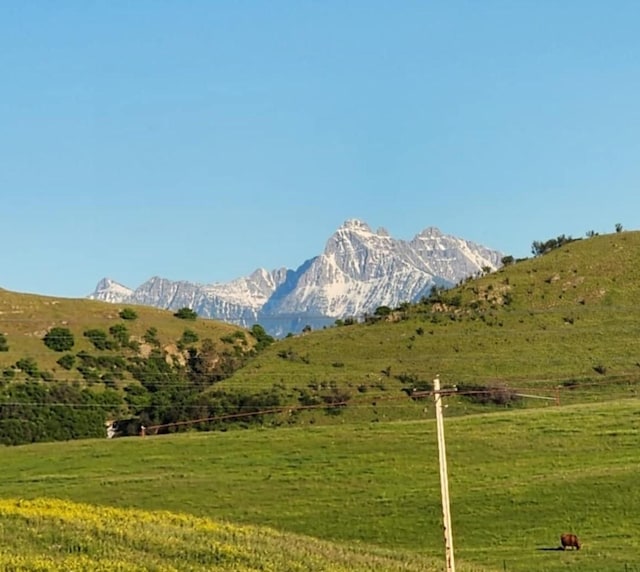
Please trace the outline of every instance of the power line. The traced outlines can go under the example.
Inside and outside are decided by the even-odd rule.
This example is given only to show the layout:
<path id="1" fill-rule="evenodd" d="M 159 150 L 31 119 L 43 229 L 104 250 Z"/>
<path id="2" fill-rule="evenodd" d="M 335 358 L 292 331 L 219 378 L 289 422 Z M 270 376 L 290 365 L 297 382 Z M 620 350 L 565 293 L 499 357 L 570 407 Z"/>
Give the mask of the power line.
<path id="1" fill-rule="evenodd" d="M 434 390 L 417 391 L 409 395 L 386 395 L 378 394 L 356 400 L 346 400 L 335 402 L 327 402 L 311 405 L 290 404 L 262 410 L 256 410 L 257 405 L 238 405 L 237 408 L 247 408 L 253 411 L 241 415 L 260 415 L 271 413 L 310 409 L 321 409 L 342 406 L 366 408 L 372 407 L 387 406 L 386 402 L 429 399 L 437 392 Z M 550 388 L 546 391 L 540 390 L 540 394 L 531 394 L 532 388 L 505 387 L 467 390 L 461 390 L 455 389 L 455 396 L 473 396 L 493 393 L 498 389 L 504 389 L 515 395 L 519 395 L 526 398 L 542 399 L 559 402 L 557 397 L 548 396 L 548 391 L 552 390 L 556 392 L 573 392 L 580 391 L 569 387 L 558 386 L 554 388 Z M 117 408 L 128 404 L 116 404 L 52 402 L 34 402 L 12 401 L 4 402 L 0 401 L 0 406 L 62 407 Z M 179 404 L 180 409 L 208 409 L 215 406 L 215 404 Z M 181 421 L 182 425 L 189 421 Z"/>

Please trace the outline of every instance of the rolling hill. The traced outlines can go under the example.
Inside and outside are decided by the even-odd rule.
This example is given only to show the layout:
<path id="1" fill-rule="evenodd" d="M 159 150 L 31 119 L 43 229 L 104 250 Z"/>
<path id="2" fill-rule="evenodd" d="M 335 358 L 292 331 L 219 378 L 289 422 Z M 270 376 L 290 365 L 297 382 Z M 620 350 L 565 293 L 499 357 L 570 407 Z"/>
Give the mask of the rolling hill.
<path id="1" fill-rule="evenodd" d="M 344 323 L 257 347 L 259 339 L 238 328 L 204 320 L 184 321 L 169 313 L 135 306 L 136 320 L 124 320 L 133 338 L 142 339 L 154 327 L 158 362 L 168 365 L 138 376 L 132 367 L 114 384 L 71 377 L 55 367 L 58 354 L 42 343 L 51 326 L 69 328 L 78 343 L 72 351 L 105 355 L 123 348 L 99 350 L 83 332 L 124 322 L 116 306 L 81 300 L 61 300 L 2 292 L 2 327 L 9 350 L 1 353 L 5 370 L 22 357 L 32 355 L 54 378 L 5 378 L 1 385 L 0 430 L 29 412 L 49 415 L 12 428 L 19 432 L 68 421 L 54 414 L 58 409 L 77 416 L 84 410 L 78 402 L 18 404 L 12 388 L 66 387 L 114 397 L 107 407 L 132 414 L 131 386 L 146 389 L 138 412 L 172 413 L 166 430 L 227 428 L 221 417 L 248 415 L 235 423 L 250 430 L 148 436 L 144 438 L 46 443 L 3 448 L 3 478 L 0 484 L 0 524 L 4 564 L 21 570 L 126 569 L 133 561 L 141 570 L 200 569 L 354 570 L 439 569 L 443 551 L 435 432 L 432 406 L 426 394 L 434 374 L 459 391 L 446 397 L 446 430 L 457 567 L 463 571 L 615 572 L 640 567 L 636 528 L 640 498 L 636 492 L 638 417 L 640 233 L 624 232 L 570 242 L 545 254 L 466 281 L 450 291 L 437 289 L 418 303 L 379 309 L 363 323 Z M 172 357 L 186 328 L 197 334 L 190 343 L 198 356 L 207 337 L 220 352 L 244 353 L 238 369 L 202 384 Z M 557 551 L 560 532 L 577 532 L 584 545 L 578 553 Z M 144 358 L 136 345 L 126 348 L 129 366 Z M 158 530 L 172 541 L 163 545 L 148 540 Z M 217 420 L 175 424 L 211 416 Z M 62 438 L 89 437 L 89 432 Z"/>
<path id="2" fill-rule="evenodd" d="M 210 339 L 217 351 L 221 353 L 235 344 L 250 350 L 255 342 L 247 331 L 236 326 L 213 320 L 192 320 L 178 319 L 173 312 L 143 306 L 115 305 L 90 300 L 48 297 L 0 290 L 0 332 L 6 339 L 7 351 L 0 351 L 0 370 L 11 369 L 19 359 L 31 358 L 37 363 L 39 371 L 49 372 L 54 380 L 83 382 L 83 377 L 76 367 L 65 369 L 57 363 L 64 352 L 53 351 L 43 343 L 44 336 L 53 328 L 69 329 L 74 339 L 74 345 L 68 352 L 74 354 L 85 352 L 97 355 L 118 354 L 126 357 L 148 354 L 152 347 L 160 348 L 171 355 L 179 355 L 178 345 L 186 329 L 196 333 L 197 341 L 193 345 L 200 346 L 203 339 Z M 84 332 L 100 330 L 109 338 L 109 330 L 115 326 L 125 326 L 127 339 L 137 342 L 138 348 L 132 348 L 124 344 L 118 344 L 114 347 L 98 349 Z M 137 317 L 131 319 L 123 319 L 120 314 L 125 309 L 132 310 Z M 29 377 L 16 369 L 11 379 L 24 380 Z M 156 333 L 152 336 L 158 342 L 148 342 L 144 339 L 150 330 Z M 241 331 L 246 332 L 244 338 L 228 339 Z M 125 378 L 130 379 L 125 370 Z"/>
<path id="3" fill-rule="evenodd" d="M 436 291 L 416 304 L 408 304 L 371 316 L 366 323 L 347 324 L 278 341 L 221 385 L 259 388 L 280 382 L 293 392 L 318 393 L 317 388 L 339 388 L 346 400 L 370 402 L 373 395 L 395 399 L 409 388 L 428 389 L 434 376 L 439 375 L 445 385 L 477 390 L 506 388 L 571 401 L 611 395 L 635 395 L 640 371 L 640 351 L 637 344 L 640 325 L 640 232 L 625 232 L 574 241 L 541 256 L 521 261 L 465 282 L 452 289 Z"/>
<path id="4" fill-rule="evenodd" d="M 637 340 L 640 332 L 640 232 L 619 232 L 565 243 L 545 254 L 466 280 L 450 290 L 435 288 L 417 303 L 379 308 L 361 323 L 354 320 L 337 321 L 335 326 L 286 338 L 270 344 L 242 328 L 205 319 L 181 320 L 169 312 L 135 305 L 136 320 L 123 320 L 118 312 L 128 309 L 96 301 L 56 299 L 0 291 L 0 325 L 8 349 L 0 353 L 4 381 L 0 425 L 10 435 L 4 442 L 37 441 L 55 433 L 55 438 L 96 437 L 99 418 L 133 417 L 154 431 L 221 428 L 231 422 L 275 425 L 421 419 L 426 411 L 419 392 L 430 389 L 433 376 L 439 375 L 445 387 L 457 386 L 458 396 L 450 400 L 450 414 L 474 413 L 496 406 L 526 407 L 636 396 L 640 362 Z M 84 428 L 79 432 L 43 430 L 42 425 L 54 414 L 37 409 L 39 401 L 62 403 L 68 413 L 74 403 L 85 404 L 87 400 L 104 414 L 78 421 Z M 61 353 L 47 348 L 42 339 L 54 326 L 71 330 L 76 344 L 70 352 L 73 365 L 65 369 L 60 362 Z M 42 397 L 37 392 L 61 382 L 85 393 L 59 398 L 61 391 Z M 96 346 L 95 329 L 106 335 L 96 341 L 114 344 L 106 348 Z M 23 359 L 37 363 L 36 372 L 29 371 Z M 20 392 L 15 389 L 17 381 L 32 383 Z M 26 416 L 21 405 L 25 402 L 35 404 Z M 65 425 L 68 415 L 58 415 L 57 425 Z M 33 414 L 33 423 L 23 421 Z"/>
<path id="5" fill-rule="evenodd" d="M 305 571 L 330 570 L 442 570 L 444 558 L 436 436 L 433 418 L 421 421 L 284 428 L 276 431 L 259 429 L 118 439 L 35 444 L 2 449 L 3 475 L 0 484 L 0 537 L 4 559 L 23 565 L 19 570 L 62 570 L 73 561 L 82 570 L 140 570 L 183 569 Z M 456 566 L 461 572 L 610 572 L 635 571 L 640 565 L 640 542 L 637 536 L 640 493 L 636 485 L 640 451 L 637 446 L 640 425 L 638 398 L 607 402 L 499 412 L 446 419 L 446 432 Z M 558 551 L 559 535 L 568 531 L 578 534 L 583 544 L 581 551 Z"/>

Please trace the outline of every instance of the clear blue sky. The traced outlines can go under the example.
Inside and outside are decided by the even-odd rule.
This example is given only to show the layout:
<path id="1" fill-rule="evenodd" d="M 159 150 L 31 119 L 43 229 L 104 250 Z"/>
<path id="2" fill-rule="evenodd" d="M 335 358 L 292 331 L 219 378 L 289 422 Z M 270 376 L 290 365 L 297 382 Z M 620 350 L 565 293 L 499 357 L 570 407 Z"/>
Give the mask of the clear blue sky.
<path id="1" fill-rule="evenodd" d="M 562 235 L 583 236 L 587 231 L 612 232 L 617 222 L 630 231 L 640 227 L 640 2 L 571 0 L 499 1 L 303 1 L 33 0 L 3 3 L 0 24 L 0 182 L 2 237 L 0 287 L 17 291 L 73 297 L 86 296 L 105 275 L 134 288 L 153 275 L 200 282 L 226 282 L 261 268 L 294 267 L 322 252 L 327 238 L 348 218 L 357 218 L 407 240 L 429 225 L 517 257 L 530 255 L 531 242 Z"/>

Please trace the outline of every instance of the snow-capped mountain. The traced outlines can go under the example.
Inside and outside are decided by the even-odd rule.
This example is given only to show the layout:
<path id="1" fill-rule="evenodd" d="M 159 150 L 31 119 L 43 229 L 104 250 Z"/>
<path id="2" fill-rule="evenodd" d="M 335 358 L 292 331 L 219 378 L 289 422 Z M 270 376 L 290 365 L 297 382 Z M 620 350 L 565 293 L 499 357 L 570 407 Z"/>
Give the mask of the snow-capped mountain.
<path id="1" fill-rule="evenodd" d="M 133 290 L 106 278 L 100 281 L 89 298 L 116 303 L 139 304 L 174 310 L 189 306 L 201 316 L 217 319 L 247 327 L 259 322 L 272 335 L 281 336 L 289 332 L 298 332 L 306 325 L 317 328 L 333 323 L 336 319 L 361 316 L 383 305 L 393 307 L 407 301 L 415 301 L 428 294 L 433 285 L 448 287 L 485 268 L 496 269 L 500 264 L 502 253 L 471 242 L 444 234 L 434 227 L 428 227 L 410 241 L 394 239 L 383 229 L 373 232 L 366 223 L 353 219 L 345 222 L 328 240 L 323 253 L 306 261 L 294 271 L 283 268 L 272 271 L 258 269 L 249 276 L 228 283 L 200 284 L 154 277 Z"/>

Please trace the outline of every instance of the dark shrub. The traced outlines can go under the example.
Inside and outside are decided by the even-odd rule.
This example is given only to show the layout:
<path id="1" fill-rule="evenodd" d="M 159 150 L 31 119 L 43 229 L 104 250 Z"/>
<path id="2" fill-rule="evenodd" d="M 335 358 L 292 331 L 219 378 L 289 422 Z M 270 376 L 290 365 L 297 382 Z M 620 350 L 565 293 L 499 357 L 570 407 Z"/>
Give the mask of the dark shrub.
<path id="1" fill-rule="evenodd" d="M 119 312 L 119 315 L 121 319 L 126 320 L 133 320 L 137 319 L 138 316 L 134 309 L 129 308 L 125 308 Z"/>
<path id="2" fill-rule="evenodd" d="M 60 366 L 67 370 L 71 370 L 73 367 L 75 363 L 75 356 L 71 354 L 66 354 L 60 358 L 57 362 Z"/>
<path id="3" fill-rule="evenodd" d="M 464 398 L 471 402 L 486 405 L 491 404 L 503 406 L 510 406 L 522 400 L 522 398 L 509 388 L 503 385 L 489 386 L 470 384 L 458 384 L 458 393 L 463 395 Z"/>
<path id="4" fill-rule="evenodd" d="M 198 314 L 193 310 L 187 307 L 183 307 L 178 310 L 174 315 L 176 317 L 180 319 L 191 320 L 196 320 Z"/>
<path id="5" fill-rule="evenodd" d="M 58 352 L 69 351 L 74 345 L 74 336 L 68 328 L 54 327 L 44 336 L 43 340 L 46 346 L 53 350 Z"/>

